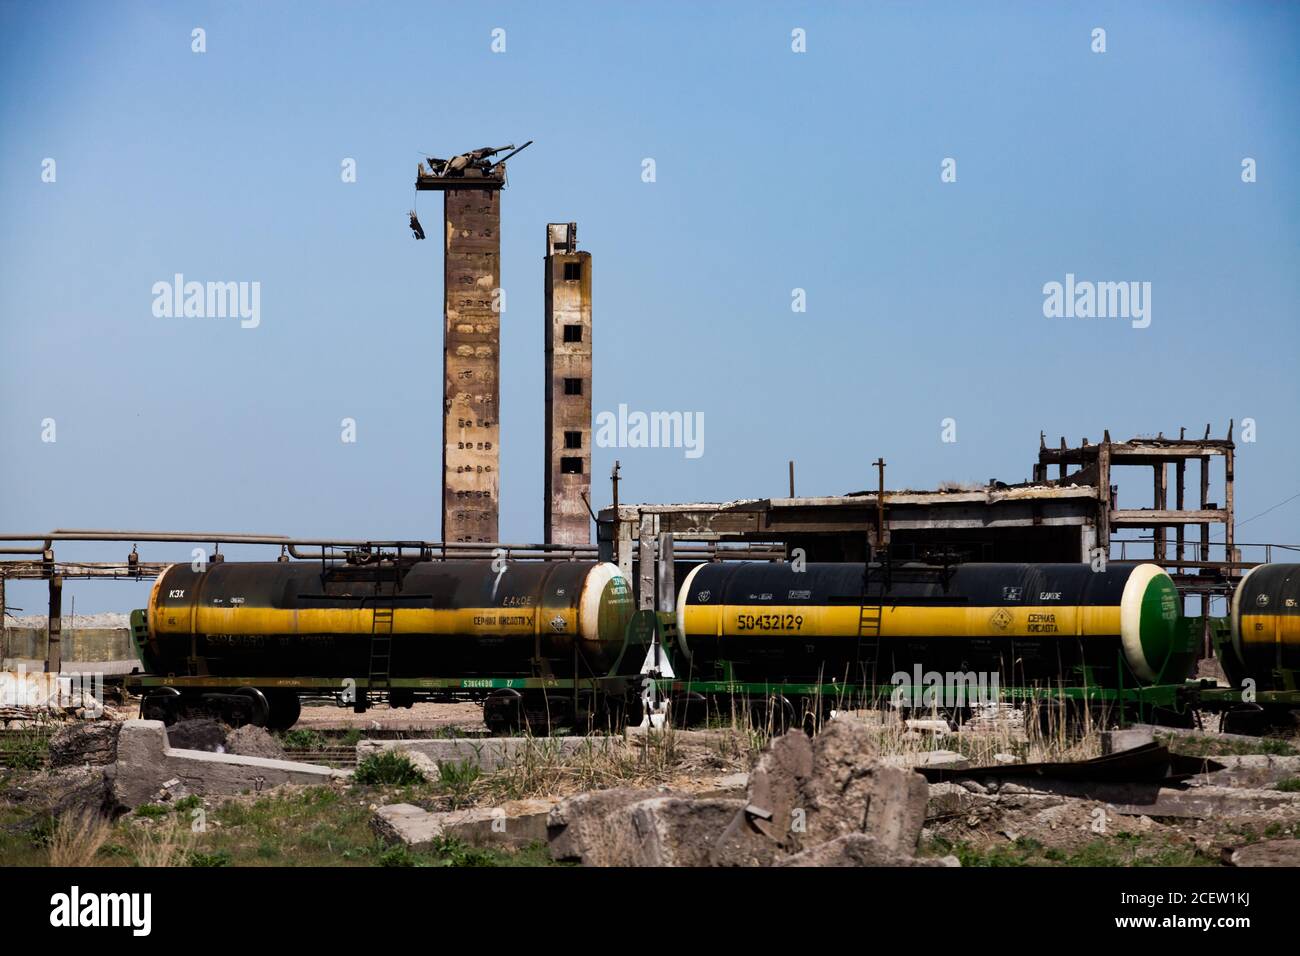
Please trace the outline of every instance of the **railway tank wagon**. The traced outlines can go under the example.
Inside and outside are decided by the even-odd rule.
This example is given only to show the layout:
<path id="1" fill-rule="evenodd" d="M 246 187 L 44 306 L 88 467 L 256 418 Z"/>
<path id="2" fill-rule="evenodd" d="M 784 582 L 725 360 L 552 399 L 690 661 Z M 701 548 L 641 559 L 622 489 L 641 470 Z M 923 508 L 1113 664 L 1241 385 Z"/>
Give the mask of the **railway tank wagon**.
<path id="1" fill-rule="evenodd" d="M 679 689 L 707 696 L 708 691 L 739 687 L 760 691 L 764 683 L 823 694 L 877 695 L 898 674 L 974 672 L 995 676 L 1001 688 L 1070 685 L 1099 688 L 1121 688 L 1183 681 L 1191 666 L 1193 650 L 1173 580 L 1155 564 L 1112 564 L 1097 573 L 1087 564 L 965 564 L 946 569 L 900 566 L 890 570 L 859 564 L 810 564 L 798 572 L 790 564 L 718 563 L 697 566 L 683 582 L 676 605 Z"/>
<path id="2" fill-rule="evenodd" d="M 418 694 L 489 698 L 485 713 L 491 724 L 494 708 L 525 708 L 535 693 L 555 688 L 558 708 L 576 680 L 608 675 L 618 661 L 633 608 L 631 591 L 615 564 L 586 562 L 547 562 L 427 561 L 396 567 L 298 562 L 214 563 L 197 570 L 188 565 L 171 565 L 156 580 L 137 638 L 142 659 L 154 678 L 141 710 L 147 715 L 173 720 L 206 697 L 207 704 L 252 701 L 247 719 L 275 727 L 289 726 L 298 718 L 300 694 L 354 688 L 359 710 L 370 700 L 387 694 L 393 704 L 410 704 Z"/>
<path id="3" fill-rule="evenodd" d="M 1230 622 L 1231 652 L 1221 654 L 1225 674 L 1232 685 L 1240 687 L 1246 679 L 1254 680 L 1257 690 L 1286 693 L 1300 691 L 1300 564 L 1265 564 L 1253 568 L 1242 578 L 1232 597 Z"/>

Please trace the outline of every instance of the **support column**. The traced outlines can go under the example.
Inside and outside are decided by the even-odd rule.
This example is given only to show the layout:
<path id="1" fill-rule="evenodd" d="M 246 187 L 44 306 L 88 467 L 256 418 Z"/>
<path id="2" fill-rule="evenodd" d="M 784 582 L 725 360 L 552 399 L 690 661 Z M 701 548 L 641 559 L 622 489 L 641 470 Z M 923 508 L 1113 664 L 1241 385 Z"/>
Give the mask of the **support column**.
<path id="1" fill-rule="evenodd" d="M 657 610 L 664 612 L 673 612 L 676 607 L 676 594 L 673 537 L 671 533 L 661 532 L 658 537 L 658 565 Z"/>
<path id="2" fill-rule="evenodd" d="M 1167 510 L 1168 475 L 1167 462 L 1162 462 L 1154 466 L 1154 480 L 1153 484 L 1154 500 L 1154 508 L 1158 510 Z M 1153 552 L 1156 563 L 1163 564 L 1166 559 L 1167 528 L 1162 525 L 1156 525 L 1153 529 Z"/>
<path id="3" fill-rule="evenodd" d="M 45 668 L 46 673 L 60 674 L 62 661 L 61 642 L 61 605 L 63 581 L 62 576 L 56 574 L 49 577 L 49 604 L 47 634 L 47 650 Z"/>
<path id="4" fill-rule="evenodd" d="M 632 528 L 636 518 L 624 520 L 615 508 L 615 560 L 625 580 L 631 585 L 632 579 Z"/>
<path id="5" fill-rule="evenodd" d="M 1225 497 L 1224 506 L 1226 514 L 1225 527 L 1225 548 L 1228 561 L 1235 561 L 1235 526 L 1234 503 L 1234 483 L 1235 453 L 1233 448 L 1229 447 L 1225 453 Z"/>
<path id="6" fill-rule="evenodd" d="M 655 606 L 655 538 L 657 531 L 657 516 L 652 514 L 641 514 L 639 536 L 638 577 L 639 609 L 653 610 Z"/>
<path id="7" fill-rule="evenodd" d="M 1201 594 L 1201 615 L 1203 619 L 1203 638 L 1202 657 L 1212 657 L 1212 644 L 1209 625 L 1210 595 Z M 1209 490 L 1209 456 L 1200 456 L 1200 484 L 1199 507 L 1203 512 L 1207 507 Z M 1209 523 L 1200 523 L 1199 528 L 1200 547 L 1199 552 L 1199 561 L 1209 561 Z"/>
<path id="8" fill-rule="evenodd" d="M 1185 459 L 1179 459 L 1176 463 L 1175 490 L 1177 510 L 1181 512 L 1185 509 L 1185 479 L 1186 463 Z M 1176 527 L 1176 561 L 1178 565 L 1177 570 L 1182 571 L 1181 564 L 1185 557 L 1185 525 L 1181 523 Z"/>
<path id="9" fill-rule="evenodd" d="M 1109 559 L 1110 531 L 1110 508 L 1111 504 L 1110 485 L 1110 442 L 1103 442 L 1098 451 L 1097 460 L 1097 474 L 1099 505 L 1098 536 L 1097 545 Z"/>

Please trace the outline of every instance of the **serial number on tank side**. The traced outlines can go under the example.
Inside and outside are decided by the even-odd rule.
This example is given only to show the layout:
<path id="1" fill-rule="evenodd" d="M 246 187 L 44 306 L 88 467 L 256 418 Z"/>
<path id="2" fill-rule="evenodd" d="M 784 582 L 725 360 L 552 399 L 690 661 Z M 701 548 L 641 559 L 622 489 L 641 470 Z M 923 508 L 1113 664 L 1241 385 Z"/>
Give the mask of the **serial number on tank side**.
<path id="1" fill-rule="evenodd" d="M 742 631 L 754 630 L 777 631 L 797 631 L 802 629 L 804 619 L 803 615 L 789 614 L 761 614 L 757 615 L 741 614 L 737 616 L 737 630 Z"/>

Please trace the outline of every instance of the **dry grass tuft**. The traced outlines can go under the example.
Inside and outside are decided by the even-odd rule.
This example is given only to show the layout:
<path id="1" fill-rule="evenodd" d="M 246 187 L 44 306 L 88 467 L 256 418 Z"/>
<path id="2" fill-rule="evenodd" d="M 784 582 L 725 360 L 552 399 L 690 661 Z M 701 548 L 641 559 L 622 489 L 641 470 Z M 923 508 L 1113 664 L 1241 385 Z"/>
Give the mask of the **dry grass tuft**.
<path id="1" fill-rule="evenodd" d="M 181 821 L 169 819 L 156 824 L 140 825 L 136 832 L 132 849 L 136 865 L 141 867 L 158 868 L 187 866 L 196 841 L 196 835 Z"/>
<path id="2" fill-rule="evenodd" d="M 110 821 L 94 811 L 82 814 L 65 814 L 56 821 L 48 848 L 49 865 L 53 867 L 84 867 L 92 865 L 100 849 L 106 841 L 111 829 Z"/>

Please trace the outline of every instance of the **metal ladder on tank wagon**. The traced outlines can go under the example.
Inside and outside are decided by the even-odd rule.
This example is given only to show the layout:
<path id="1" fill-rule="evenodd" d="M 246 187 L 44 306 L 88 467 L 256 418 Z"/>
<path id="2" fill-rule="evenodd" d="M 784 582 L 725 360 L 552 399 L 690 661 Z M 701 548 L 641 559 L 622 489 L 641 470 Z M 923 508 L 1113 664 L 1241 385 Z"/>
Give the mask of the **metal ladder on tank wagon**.
<path id="1" fill-rule="evenodd" d="M 377 602 L 372 613 L 372 626 L 368 672 L 367 694 L 389 694 L 391 690 L 391 664 L 395 606 L 401 575 L 399 548 L 398 558 L 395 562 L 393 588 L 388 597 L 388 605 L 381 605 Z M 382 585 L 382 576 L 378 584 Z"/>
<path id="2" fill-rule="evenodd" d="M 864 676 L 868 676 L 868 667 L 870 671 L 869 677 L 874 690 L 876 683 L 876 670 L 879 654 L 881 626 L 884 608 L 879 604 L 870 605 L 862 604 L 860 610 L 857 633 L 859 666 Z"/>

